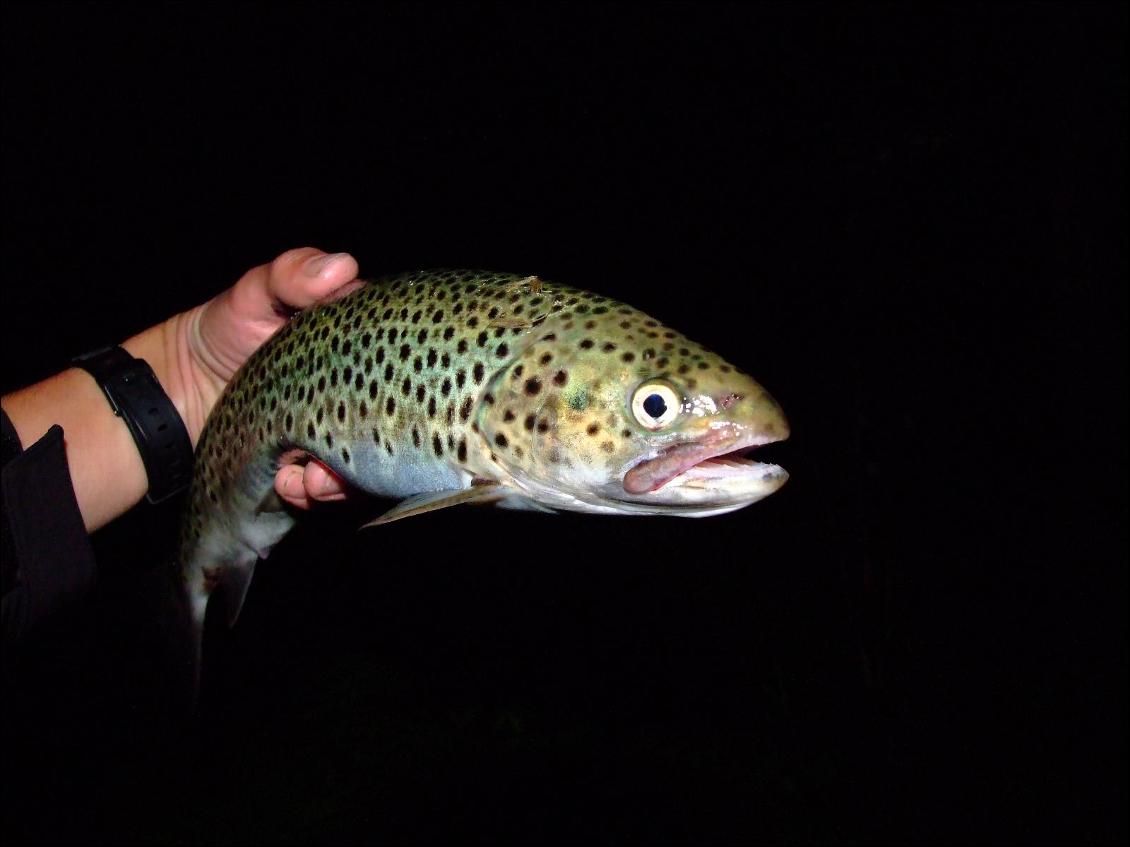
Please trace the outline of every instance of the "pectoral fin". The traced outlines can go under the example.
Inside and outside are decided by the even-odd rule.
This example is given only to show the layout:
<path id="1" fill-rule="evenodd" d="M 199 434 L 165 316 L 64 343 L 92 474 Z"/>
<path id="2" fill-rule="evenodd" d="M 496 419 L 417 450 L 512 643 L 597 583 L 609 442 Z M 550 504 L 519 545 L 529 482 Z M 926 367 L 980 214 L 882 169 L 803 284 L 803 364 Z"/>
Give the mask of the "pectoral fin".
<path id="1" fill-rule="evenodd" d="M 475 484 L 467 489 L 428 492 L 405 499 L 390 510 L 373 520 L 363 525 L 360 529 L 388 523 L 432 511 L 467 503 L 484 503 L 496 501 L 504 496 L 500 485 L 496 483 Z"/>

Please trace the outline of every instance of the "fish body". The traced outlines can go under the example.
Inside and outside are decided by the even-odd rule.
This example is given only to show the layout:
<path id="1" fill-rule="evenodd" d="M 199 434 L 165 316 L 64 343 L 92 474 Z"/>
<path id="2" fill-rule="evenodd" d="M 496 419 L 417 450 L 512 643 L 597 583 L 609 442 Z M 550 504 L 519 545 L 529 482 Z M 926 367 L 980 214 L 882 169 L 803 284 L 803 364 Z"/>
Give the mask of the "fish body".
<path id="1" fill-rule="evenodd" d="M 744 459 L 749 448 L 787 438 L 788 426 L 779 405 L 753 378 L 646 314 L 609 298 L 525 275 L 443 270 L 408 273 L 372 282 L 345 297 L 301 312 L 249 358 L 213 409 L 197 445 L 195 470 L 182 532 L 179 563 L 197 640 L 211 591 L 220 583 L 229 584 L 229 621 L 234 622 L 258 559 L 264 557 L 294 524 L 293 514 L 273 491 L 279 463 L 311 454 L 358 490 L 403 501 L 377 524 L 462 502 L 494 502 L 513 508 L 629 514 L 713 515 L 743 507 L 778 489 L 788 476 L 780 467 Z"/>

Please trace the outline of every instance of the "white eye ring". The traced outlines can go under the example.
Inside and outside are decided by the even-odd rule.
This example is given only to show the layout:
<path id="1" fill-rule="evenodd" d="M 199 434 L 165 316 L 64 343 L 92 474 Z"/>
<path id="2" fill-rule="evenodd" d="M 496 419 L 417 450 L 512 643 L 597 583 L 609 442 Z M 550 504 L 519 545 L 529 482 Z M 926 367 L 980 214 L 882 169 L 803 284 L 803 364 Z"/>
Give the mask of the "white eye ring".
<path id="1" fill-rule="evenodd" d="M 670 384 L 662 381 L 650 381 L 642 384 L 634 392 L 631 403 L 632 412 L 637 422 L 642 426 L 650 430 L 657 430 L 666 427 L 676 419 L 682 410 L 682 399 Z"/>

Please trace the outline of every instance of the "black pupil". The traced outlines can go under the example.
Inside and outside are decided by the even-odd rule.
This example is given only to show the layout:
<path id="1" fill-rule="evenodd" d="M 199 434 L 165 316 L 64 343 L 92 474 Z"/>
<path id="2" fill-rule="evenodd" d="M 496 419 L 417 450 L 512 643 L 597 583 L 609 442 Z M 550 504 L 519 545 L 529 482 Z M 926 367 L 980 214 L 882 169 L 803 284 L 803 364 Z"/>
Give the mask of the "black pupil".
<path id="1" fill-rule="evenodd" d="M 644 401 L 642 405 L 645 412 L 654 419 L 660 418 L 666 412 L 667 407 L 662 397 L 657 394 L 650 394 Z"/>

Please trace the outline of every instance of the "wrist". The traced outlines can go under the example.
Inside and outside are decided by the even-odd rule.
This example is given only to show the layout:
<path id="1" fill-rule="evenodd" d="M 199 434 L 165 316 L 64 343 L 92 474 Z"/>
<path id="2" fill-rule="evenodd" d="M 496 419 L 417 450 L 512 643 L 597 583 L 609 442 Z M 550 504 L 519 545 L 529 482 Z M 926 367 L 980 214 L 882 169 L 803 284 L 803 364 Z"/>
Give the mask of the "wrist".
<path id="1" fill-rule="evenodd" d="M 184 423 L 194 448 L 208 411 L 198 388 L 191 376 L 192 370 L 188 350 L 188 338 L 192 316 L 191 311 L 176 315 L 124 341 L 121 346 L 133 356 L 147 362 Z"/>
<path id="2" fill-rule="evenodd" d="M 84 354 L 74 359 L 73 363 L 90 374 L 103 392 L 113 413 L 125 423 L 129 430 L 144 465 L 148 483 L 147 498 L 151 503 L 159 503 L 187 488 L 192 472 L 193 450 L 181 413 L 177 410 L 147 361 L 132 355 L 121 346 L 112 346 Z"/>

